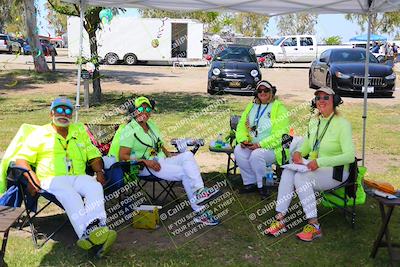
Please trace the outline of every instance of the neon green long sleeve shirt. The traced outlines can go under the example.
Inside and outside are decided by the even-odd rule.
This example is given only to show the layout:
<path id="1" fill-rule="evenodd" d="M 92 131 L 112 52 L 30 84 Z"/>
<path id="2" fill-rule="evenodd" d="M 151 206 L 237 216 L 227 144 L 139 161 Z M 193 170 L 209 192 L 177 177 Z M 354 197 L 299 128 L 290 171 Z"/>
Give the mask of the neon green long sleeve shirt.
<path id="1" fill-rule="evenodd" d="M 326 132 L 321 141 L 318 151 L 318 155 L 317 162 L 319 167 L 331 167 L 345 165 L 345 169 L 347 170 L 350 163 L 354 162 L 355 156 L 355 150 L 352 138 L 352 130 L 350 122 L 343 117 L 338 115 L 335 115 L 329 125 Z M 319 117 L 311 120 L 309 124 L 309 131 L 310 135 L 305 137 L 305 139 L 299 151 L 304 156 L 308 155 L 313 150 L 313 146 L 315 142 L 318 125 L 318 118 L 321 121 L 318 134 L 320 137 L 329 119 L 319 116 Z"/>
<path id="2" fill-rule="evenodd" d="M 288 111 L 282 102 L 278 100 L 274 100 L 271 111 L 271 116 L 270 120 L 271 124 L 271 134 L 266 138 L 260 141 L 260 145 L 262 148 L 274 150 L 275 157 L 278 164 L 282 164 L 282 135 L 288 133 L 290 124 Z M 242 114 L 236 130 L 236 139 L 238 143 L 246 141 L 251 141 L 249 130 L 246 124 L 250 111 L 255 103 L 251 102 L 247 106 L 245 110 Z M 288 156 L 288 151 L 286 152 L 287 156 Z M 263 127 L 262 125 L 259 126 Z"/>

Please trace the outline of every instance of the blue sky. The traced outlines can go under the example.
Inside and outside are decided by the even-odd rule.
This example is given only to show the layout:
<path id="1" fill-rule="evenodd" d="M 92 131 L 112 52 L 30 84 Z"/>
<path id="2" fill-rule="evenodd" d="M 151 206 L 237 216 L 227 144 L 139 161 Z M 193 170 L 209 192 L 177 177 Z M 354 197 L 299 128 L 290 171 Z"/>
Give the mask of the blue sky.
<path id="1" fill-rule="evenodd" d="M 316 35 L 319 42 L 324 38 L 330 36 L 337 35 L 341 36 L 343 42 L 347 42 L 350 38 L 354 36 L 362 33 L 360 27 L 355 23 L 346 20 L 342 14 L 330 14 L 328 15 L 319 15 L 318 20 L 316 27 Z M 40 9 L 39 13 L 40 17 L 38 19 L 39 34 L 48 35 L 49 31 L 54 36 L 54 32 L 49 26 L 47 20 L 45 19 L 47 11 L 44 7 L 45 0 L 38 0 L 38 5 Z M 278 31 L 276 27 L 276 18 L 271 18 L 268 27 L 266 34 L 272 36 L 278 35 Z M 124 16 L 138 16 L 138 13 L 136 9 L 128 9 Z M 391 36 L 386 36 L 390 39 Z"/>

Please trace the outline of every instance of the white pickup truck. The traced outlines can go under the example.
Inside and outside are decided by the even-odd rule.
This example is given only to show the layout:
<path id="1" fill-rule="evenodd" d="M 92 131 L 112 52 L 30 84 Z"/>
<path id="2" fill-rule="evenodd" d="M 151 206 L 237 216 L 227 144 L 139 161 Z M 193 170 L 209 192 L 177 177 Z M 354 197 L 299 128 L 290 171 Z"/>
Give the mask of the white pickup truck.
<path id="1" fill-rule="evenodd" d="M 264 67 L 271 68 L 275 62 L 310 62 L 317 58 L 322 52 L 328 49 L 335 48 L 342 48 L 351 47 L 351 45 L 317 45 L 315 36 L 311 35 L 292 35 L 281 37 L 272 44 L 274 45 L 261 45 L 253 47 L 258 58 L 259 57 L 265 57 Z"/>

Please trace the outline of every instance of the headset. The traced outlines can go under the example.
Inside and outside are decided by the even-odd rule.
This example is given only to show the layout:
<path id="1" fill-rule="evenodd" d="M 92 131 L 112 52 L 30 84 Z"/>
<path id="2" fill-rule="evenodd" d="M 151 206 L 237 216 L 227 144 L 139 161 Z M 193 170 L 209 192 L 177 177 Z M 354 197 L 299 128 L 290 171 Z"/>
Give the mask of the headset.
<path id="1" fill-rule="evenodd" d="M 342 99 L 339 95 L 335 94 L 333 96 L 333 106 L 336 107 L 342 104 L 343 104 L 343 100 Z M 310 105 L 312 110 L 317 108 L 316 103 L 316 101 L 315 96 L 311 101 L 311 105 Z"/>
<path id="2" fill-rule="evenodd" d="M 264 83 L 268 85 L 267 87 L 266 85 L 266 87 L 272 91 L 273 96 L 275 96 L 275 95 L 277 91 L 277 90 L 276 86 L 274 86 L 269 82 L 265 80 L 262 80 L 258 82 L 256 86 L 256 90 L 254 90 L 254 97 L 257 97 L 258 91 L 257 93 L 258 89 L 257 91 L 258 86 L 260 86 L 262 82 L 263 83 Z M 265 86 L 264 84 L 263 85 L 264 86 Z"/>

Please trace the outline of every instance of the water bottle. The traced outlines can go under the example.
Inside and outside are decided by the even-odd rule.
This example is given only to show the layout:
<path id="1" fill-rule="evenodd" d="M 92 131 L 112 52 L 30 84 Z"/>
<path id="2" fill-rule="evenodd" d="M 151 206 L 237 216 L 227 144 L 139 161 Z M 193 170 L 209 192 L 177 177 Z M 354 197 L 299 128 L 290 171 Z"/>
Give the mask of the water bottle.
<path id="1" fill-rule="evenodd" d="M 274 184 L 273 177 L 273 173 L 272 166 L 269 164 L 267 164 L 266 167 L 266 171 L 265 178 L 267 187 L 268 186 L 272 186 Z"/>
<path id="2" fill-rule="evenodd" d="M 222 133 L 219 133 L 217 137 L 216 143 L 222 145 L 220 146 L 224 145 L 223 138 L 223 137 Z"/>
<path id="3" fill-rule="evenodd" d="M 223 137 L 222 133 L 219 133 L 217 137 L 217 140 L 215 142 L 215 148 L 216 148 L 220 149 L 224 147 Z"/>

